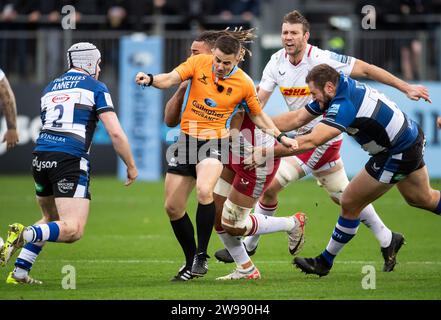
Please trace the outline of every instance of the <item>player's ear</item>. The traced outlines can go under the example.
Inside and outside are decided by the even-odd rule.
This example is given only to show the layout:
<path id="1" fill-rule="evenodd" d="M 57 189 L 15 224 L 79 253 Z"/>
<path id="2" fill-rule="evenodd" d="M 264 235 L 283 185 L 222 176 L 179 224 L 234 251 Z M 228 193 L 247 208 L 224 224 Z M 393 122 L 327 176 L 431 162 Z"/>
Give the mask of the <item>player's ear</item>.
<path id="1" fill-rule="evenodd" d="M 305 31 L 304 38 L 307 43 L 308 42 L 310 37 L 310 33 L 307 31 L 306 33 Z"/>
<path id="2" fill-rule="evenodd" d="M 327 81 L 325 85 L 324 89 L 327 94 L 331 94 L 335 93 L 335 86 L 331 81 Z"/>

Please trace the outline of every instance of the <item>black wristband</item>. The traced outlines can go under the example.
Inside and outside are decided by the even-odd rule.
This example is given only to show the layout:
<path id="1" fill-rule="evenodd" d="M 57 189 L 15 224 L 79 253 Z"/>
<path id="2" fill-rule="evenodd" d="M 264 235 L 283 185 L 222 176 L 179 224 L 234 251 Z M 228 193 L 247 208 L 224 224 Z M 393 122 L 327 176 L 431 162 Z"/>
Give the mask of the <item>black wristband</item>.
<path id="1" fill-rule="evenodd" d="M 154 78 L 153 74 L 147 74 L 150 78 L 150 80 L 148 84 L 147 85 L 147 86 L 151 86 L 153 82 L 153 78 Z"/>
<path id="2" fill-rule="evenodd" d="M 276 139 L 278 142 L 281 142 L 281 140 L 283 136 L 287 137 L 287 135 L 286 134 L 282 132 L 282 133 L 279 134 Z"/>

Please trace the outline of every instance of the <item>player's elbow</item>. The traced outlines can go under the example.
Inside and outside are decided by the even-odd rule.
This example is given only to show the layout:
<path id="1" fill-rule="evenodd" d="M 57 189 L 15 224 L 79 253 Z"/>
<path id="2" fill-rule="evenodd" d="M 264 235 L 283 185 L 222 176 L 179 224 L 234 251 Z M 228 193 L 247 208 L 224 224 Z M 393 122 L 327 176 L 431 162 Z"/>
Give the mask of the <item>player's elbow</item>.
<path id="1" fill-rule="evenodd" d="M 375 66 L 364 61 L 358 60 L 356 60 L 356 63 L 352 72 L 351 75 L 352 76 L 360 78 L 371 78 L 371 76 L 375 67 Z"/>
<path id="2" fill-rule="evenodd" d="M 164 117 L 164 122 L 167 126 L 168 127 L 172 128 L 175 127 L 179 124 L 179 119 L 176 119 L 170 116 L 166 115 Z"/>
<path id="3" fill-rule="evenodd" d="M 119 130 L 115 130 L 111 131 L 108 131 L 108 134 L 112 141 L 121 139 L 122 135 L 121 131 Z"/>

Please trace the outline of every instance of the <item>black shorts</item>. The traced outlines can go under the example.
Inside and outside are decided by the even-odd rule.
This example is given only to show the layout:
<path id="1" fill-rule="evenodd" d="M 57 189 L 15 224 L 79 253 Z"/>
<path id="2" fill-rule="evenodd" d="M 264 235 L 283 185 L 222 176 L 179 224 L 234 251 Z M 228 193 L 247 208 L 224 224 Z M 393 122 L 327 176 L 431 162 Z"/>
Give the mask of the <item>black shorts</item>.
<path id="1" fill-rule="evenodd" d="M 55 197 L 84 198 L 91 199 L 89 191 L 90 173 L 89 159 L 79 158 L 63 152 L 33 152 L 32 171 L 35 183 L 35 189 L 38 196 L 44 197 L 54 195 Z"/>
<path id="2" fill-rule="evenodd" d="M 372 156 L 365 166 L 365 168 L 371 176 L 380 182 L 388 184 L 394 184 L 404 179 L 411 173 L 425 166 L 425 163 L 423 158 L 426 141 L 423 131 L 419 127 L 419 133 L 414 143 L 409 148 L 398 154 L 391 154 L 386 152 L 382 152 L 376 155 Z"/>
<path id="3" fill-rule="evenodd" d="M 229 151 L 229 138 L 204 140 L 200 140 L 191 136 L 182 133 L 177 141 L 168 148 L 166 154 L 166 158 L 168 165 L 167 172 L 170 173 L 197 178 L 196 171 L 196 165 L 203 160 L 209 158 L 217 159 L 222 163 L 228 163 Z"/>

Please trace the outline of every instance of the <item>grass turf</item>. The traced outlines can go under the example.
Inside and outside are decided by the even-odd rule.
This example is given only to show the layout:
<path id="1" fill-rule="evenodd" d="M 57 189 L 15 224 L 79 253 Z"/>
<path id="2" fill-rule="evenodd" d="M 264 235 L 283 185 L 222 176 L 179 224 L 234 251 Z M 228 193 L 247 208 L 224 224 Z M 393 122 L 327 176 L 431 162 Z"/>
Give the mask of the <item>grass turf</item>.
<path id="1" fill-rule="evenodd" d="M 231 272 L 235 266 L 216 262 L 213 254 L 221 245 L 217 235 L 213 232 L 209 248 L 209 272 L 206 276 L 187 283 L 173 283 L 169 281 L 185 260 L 163 209 L 163 182 L 152 183 L 138 182 L 127 189 L 121 182 L 109 177 L 92 177 L 92 198 L 90 214 L 84 237 L 75 244 L 49 244 L 45 246 L 30 274 L 44 282 L 43 286 L 7 285 L 4 280 L 13 267 L 13 258 L 6 267 L 0 269 L 0 299 L 207 299 L 211 300 L 240 299 L 260 300 L 265 299 L 285 300 L 302 299 L 441 299 L 441 254 L 439 237 L 440 217 L 408 206 L 394 189 L 374 204 L 386 224 L 393 230 L 404 234 L 407 242 L 398 255 L 398 263 L 394 272 L 385 274 L 381 271 L 383 262 L 377 241 L 367 228 L 361 226 L 357 235 L 338 257 L 330 274 L 326 277 L 306 276 L 291 265 L 292 259 L 287 250 L 287 234 L 281 233 L 263 236 L 253 260 L 261 271 L 262 279 L 258 281 L 236 281 L 218 282 L 215 278 Z M 309 217 L 306 233 L 306 244 L 300 256 L 315 256 L 323 250 L 329 239 L 339 212 L 338 208 L 312 180 L 305 180 L 291 186 L 280 195 L 278 216 L 291 215 L 298 211 L 305 211 Z M 19 222 L 29 226 L 39 218 L 39 210 L 34 199 L 33 179 L 29 176 L 0 176 L 0 183 L 2 191 L 0 197 L 0 235 L 5 238 L 8 223 Z M 375 290 L 362 289 L 362 267 L 371 264 L 376 270 Z M 67 265 L 74 266 L 76 275 L 76 290 L 66 290 L 62 288 L 63 268 Z M 196 203 L 192 194 L 189 204 L 190 216 L 194 222 Z M 441 190 L 441 181 L 432 181 L 432 186 Z"/>

